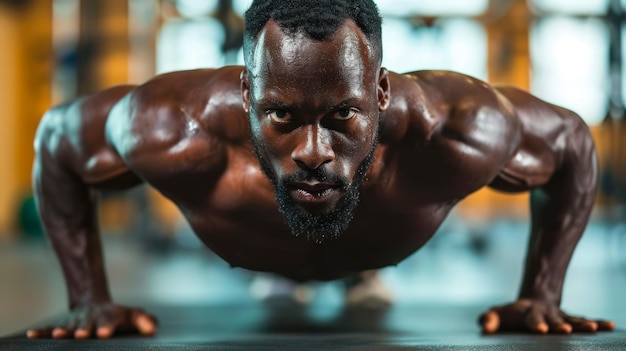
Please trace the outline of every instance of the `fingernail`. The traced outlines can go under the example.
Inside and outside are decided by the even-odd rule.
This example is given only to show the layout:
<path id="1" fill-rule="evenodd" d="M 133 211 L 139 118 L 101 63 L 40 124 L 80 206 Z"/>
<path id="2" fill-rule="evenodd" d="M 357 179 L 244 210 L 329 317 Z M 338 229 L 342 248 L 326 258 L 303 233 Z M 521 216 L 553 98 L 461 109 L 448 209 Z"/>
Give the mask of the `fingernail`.
<path id="1" fill-rule="evenodd" d="M 598 324 L 595 322 L 591 322 L 587 325 L 589 326 L 589 330 L 592 332 L 596 332 L 598 328 Z"/>
<path id="2" fill-rule="evenodd" d="M 53 338 L 64 338 L 67 336 L 67 332 L 63 329 L 59 328 L 55 328 L 52 333 Z"/>
<path id="3" fill-rule="evenodd" d="M 26 334 L 28 339 L 29 338 L 32 339 L 32 338 L 36 338 L 37 334 L 38 333 L 34 330 L 28 330 Z"/>
<path id="4" fill-rule="evenodd" d="M 150 319 L 144 316 L 141 316 L 137 318 L 137 326 L 139 330 L 142 334 L 147 335 L 153 334 L 155 330 L 154 325 Z"/>
<path id="5" fill-rule="evenodd" d="M 493 313 L 488 313 L 485 317 L 484 326 L 488 333 L 494 333 L 498 330 L 499 326 L 499 318 L 497 314 Z"/>
<path id="6" fill-rule="evenodd" d="M 97 330 L 97 334 L 98 338 L 109 338 L 111 335 L 111 329 L 107 328 L 100 328 Z"/>
<path id="7" fill-rule="evenodd" d="M 538 333 L 545 334 L 549 331 L 549 328 L 547 324 L 545 323 L 540 323 L 536 326 L 536 330 Z"/>
<path id="8" fill-rule="evenodd" d="M 84 329 L 79 329 L 75 331 L 74 336 L 77 339 L 85 339 L 89 337 L 89 331 Z"/>
<path id="9" fill-rule="evenodd" d="M 569 324 L 561 324 L 559 327 L 559 332 L 566 334 L 571 334 L 571 333 L 573 329 L 571 325 Z"/>

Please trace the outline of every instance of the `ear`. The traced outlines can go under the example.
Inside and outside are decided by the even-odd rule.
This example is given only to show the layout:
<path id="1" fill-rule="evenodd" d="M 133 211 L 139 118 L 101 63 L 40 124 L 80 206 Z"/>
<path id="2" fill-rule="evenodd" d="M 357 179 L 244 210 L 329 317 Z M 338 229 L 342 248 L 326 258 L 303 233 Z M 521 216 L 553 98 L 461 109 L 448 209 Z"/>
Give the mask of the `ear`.
<path id="1" fill-rule="evenodd" d="M 246 113 L 249 113 L 250 105 L 250 84 L 248 75 L 247 70 L 245 67 L 244 69 L 240 74 L 240 82 L 241 92 L 242 96 L 243 108 Z"/>
<path id="2" fill-rule="evenodd" d="M 389 107 L 390 101 L 390 88 L 389 73 L 386 68 L 381 68 L 379 74 L 379 78 L 377 91 L 378 93 L 378 99 L 379 111 L 385 111 Z"/>

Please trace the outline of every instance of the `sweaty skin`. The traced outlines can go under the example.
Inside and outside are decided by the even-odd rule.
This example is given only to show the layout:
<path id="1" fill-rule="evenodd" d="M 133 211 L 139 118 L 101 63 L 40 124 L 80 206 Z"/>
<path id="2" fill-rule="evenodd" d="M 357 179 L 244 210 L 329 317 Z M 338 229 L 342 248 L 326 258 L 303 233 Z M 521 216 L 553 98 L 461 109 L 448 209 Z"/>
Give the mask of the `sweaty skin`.
<path id="1" fill-rule="evenodd" d="M 327 40 L 315 41 L 297 33 L 285 34 L 271 19 L 258 37 L 252 66 L 175 72 L 161 75 L 140 86 L 118 86 L 50 110 L 43 118 L 35 142 L 37 156 L 34 167 L 34 186 L 43 223 L 62 265 L 69 293 L 69 314 L 57 325 L 27 332 L 30 338 L 106 338 L 122 330 L 151 335 L 157 331 L 156 318 L 140 309 L 113 304 L 105 278 L 96 215 L 96 190 L 125 189 L 146 182 L 175 202 L 203 243 L 232 265 L 253 270 L 272 272 L 297 280 L 330 280 L 399 263 L 428 241 L 457 202 L 485 185 L 506 192 L 531 191 L 532 229 L 520 295 L 514 303 L 489 309 L 479 320 L 484 333 L 519 330 L 541 333 L 589 332 L 613 329 L 614 323 L 573 317 L 559 310 L 565 272 L 574 249 L 584 229 L 593 204 L 597 178 L 596 152 L 588 128 L 575 113 L 544 102 L 514 87 L 494 87 L 465 75 L 444 71 L 422 71 L 396 75 L 380 67 L 364 34 L 349 20 Z M 278 184 L 296 172 L 324 171 L 354 183 L 360 167 L 371 153 L 374 157 L 359 188 L 360 200 L 347 229 L 336 238 L 313 240 L 293 235 L 280 214 L 272 180 Z M 287 197 L 302 214 L 332 212 L 344 194 L 334 183 L 314 180 L 287 183 Z"/>

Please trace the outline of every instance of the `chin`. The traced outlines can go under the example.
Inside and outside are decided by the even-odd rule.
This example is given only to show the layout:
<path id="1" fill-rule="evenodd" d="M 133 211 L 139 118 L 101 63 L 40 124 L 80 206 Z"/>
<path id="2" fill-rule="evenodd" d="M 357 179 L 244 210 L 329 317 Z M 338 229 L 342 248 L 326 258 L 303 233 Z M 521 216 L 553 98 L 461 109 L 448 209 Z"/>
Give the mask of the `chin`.
<path id="1" fill-rule="evenodd" d="M 277 189 L 277 199 L 279 206 L 279 210 L 283 216 L 288 227 L 295 236 L 304 237 L 317 243 L 321 243 L 327 239 L 334 239 L 339 237 L 348 228 L 359 201 L 359 195 L 358 188 L 354 187 L 348 187 L 343 196 L 339 198 L 334 206 L 327 205 L 320 208 L 308 206 L 300 206 L 295 203 L 289 192 L 287 187 L 280 185 Z"/>

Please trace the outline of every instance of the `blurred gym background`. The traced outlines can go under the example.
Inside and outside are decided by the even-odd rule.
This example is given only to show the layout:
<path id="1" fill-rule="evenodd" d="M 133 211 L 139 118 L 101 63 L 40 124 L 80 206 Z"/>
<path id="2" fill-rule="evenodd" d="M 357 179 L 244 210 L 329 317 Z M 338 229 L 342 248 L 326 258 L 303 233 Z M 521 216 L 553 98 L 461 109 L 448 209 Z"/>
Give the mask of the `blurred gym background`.
<path id="1" fill-rule="evenodd" d="M 162 72 L 242 63 L 243 13 L 252 0 L 0 0 L 0 233 L 0 335 L 14 331 L 65 308 L 65 290 L 59 266 L 41 230 L 32 198 L 30 177 L 33 154 L 33 139 L 39 119 L 50 106 L 118 84 L 140 83 Z M 449 69 L 469 74 L 493 83 L 519 86 L 546 100 L 576 110 L 592 128 L 600 158 L 601 184 L 591 224 L 574 258 L 566 284 L 564 303 L 580 311 L 612 310 L 624 290 L 626 277 L 626 124 L 624 104 L 626 96 L 624 0 L 378 0 L 383 17 L 384 66 L 398 72 L 426 69 Z M 243 270 L 231 270 L 197 242 L 175 208 L 154 190 L 141 187 L 126 193 L 102 193 L 100 217 L 111 287 L 116 300 L 167 303 L 234 301 L 263 295 L 268 288 Z M 528 232 L 528 195 L 504 195 L 485 189 L 464 200 L 429 245 L 398 267 L 382 272 L 398 301 L 503 302 L 516 296 Z M 315 285 L 316 295 L 340 303 L 339 286 Z"/>

